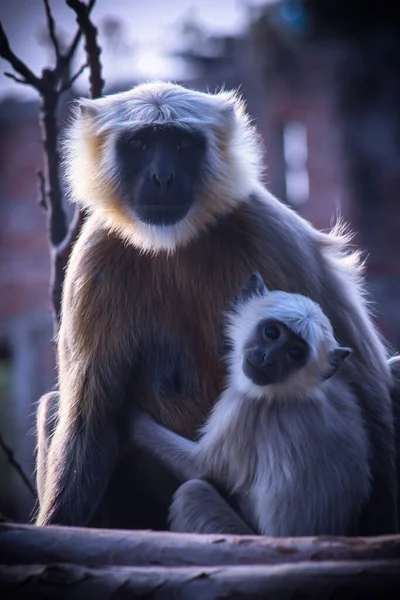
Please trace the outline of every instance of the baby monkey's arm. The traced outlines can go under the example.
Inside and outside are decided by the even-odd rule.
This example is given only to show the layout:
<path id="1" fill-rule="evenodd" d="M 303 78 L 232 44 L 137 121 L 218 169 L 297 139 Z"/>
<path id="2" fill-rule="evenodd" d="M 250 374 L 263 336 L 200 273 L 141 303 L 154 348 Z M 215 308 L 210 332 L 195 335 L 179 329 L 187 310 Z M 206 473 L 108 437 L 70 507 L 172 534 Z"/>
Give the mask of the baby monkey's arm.
<path id="1" fill-rule="evenodd" d="M 177 434 L 158 423 L 148 414 L 137 412 L 134 416 L 131 428 L 131 439 L 143 449 L 149 452 L 154 456 L 174 474 L 182 480 L 186 480 L 201 476 L 198 463 L 198 444 L 183 437 Z"/>

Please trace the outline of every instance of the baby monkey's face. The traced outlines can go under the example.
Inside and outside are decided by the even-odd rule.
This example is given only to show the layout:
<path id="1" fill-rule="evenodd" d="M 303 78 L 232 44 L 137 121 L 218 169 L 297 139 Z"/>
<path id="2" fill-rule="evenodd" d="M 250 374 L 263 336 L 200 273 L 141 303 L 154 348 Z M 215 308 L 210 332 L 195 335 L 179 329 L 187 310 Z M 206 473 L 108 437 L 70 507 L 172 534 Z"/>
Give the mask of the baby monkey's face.
<path id="1" fill-rule="evenodd" d="M 267 319 L 258 324 L 253 334 L 244 347 L 243 366 L 243 372 L 256 386 L 263 386 L 285 382 L 293 374 L 305 366 L 309 357 L 310 351 L 308 344 L 299 336 L 291 330 L 284 324 L 277 320 Z"/>

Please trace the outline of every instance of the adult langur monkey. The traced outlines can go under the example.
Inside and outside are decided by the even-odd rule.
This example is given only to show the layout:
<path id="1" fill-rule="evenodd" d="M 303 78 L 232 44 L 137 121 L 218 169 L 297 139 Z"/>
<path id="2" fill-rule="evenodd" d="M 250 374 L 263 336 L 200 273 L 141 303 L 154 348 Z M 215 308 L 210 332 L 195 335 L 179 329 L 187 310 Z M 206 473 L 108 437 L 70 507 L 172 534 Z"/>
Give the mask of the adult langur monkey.
<path id="1" fill-rule="evenodd" d="M 98 99 L 80 101 L 65 144 L 66 171 L 73 199 L 91 213 L 73 250 L 66 274 L 58 345 L 59 391 L 43 397 L 39 410 L 39 424 L 58 406 L 55 430 L 47 449 L 46 427 L 39 428 L 38 486 L 41 500 L 36 524 L 83 525 L 97 523 L 106 512 L 109 526 L 165 527 L 164 512 L 157 508 L 157 497 L 174 489 L 148 461 L 127 445 L 129 414 L 133 407 L 140 407 L 165 426 L 186 437 L 193 437 L 221 392 L 225 374 L 221 318 L 239 287 L 252 271 L 258 271 L 269 288 L 305 294 L 318 303 L 331 321 L 337 342 L 354 350 L 339 375 L 357 393 L 372 449 L 370 460 L 372 491 L 357 528 L 360 534 L 381 534 L 397 531 L 397 491 L 393 415 L 390 396 L 391 375 L 384 346 L 372 323 L 364 296 L 359 255 L 347 251 L 345 237 L 336 232 L 323 234 L 268 193 L 262 184 L 260 143 L 239 97 L 230 91 L 209 95 L 164 82 L 138 85 L 130 91 Z M 129 497 L 129 517 L 122 519 L 121 497 Z M 133 462 L 140 482 L 128 478 Z"/>

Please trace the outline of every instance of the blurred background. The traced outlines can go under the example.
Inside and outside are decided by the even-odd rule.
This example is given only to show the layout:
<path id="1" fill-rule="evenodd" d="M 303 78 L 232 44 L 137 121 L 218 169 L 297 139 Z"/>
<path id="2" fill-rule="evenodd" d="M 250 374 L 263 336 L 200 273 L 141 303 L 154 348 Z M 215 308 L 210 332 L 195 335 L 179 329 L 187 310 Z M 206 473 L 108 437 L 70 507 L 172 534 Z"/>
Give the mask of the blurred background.
<path id="1" fill-rule="evenodd" d="M 360 0 L 169 0 L 98 0 L 91 16 L 99 31 L 106 93 L 124 90 L 143 80 L 158 78 L 177 81 L 195 89 L 215 91 L 222 86 L 241 89 L 265 143 L 266 183 L 271 191 L 320 229 L 329 229 L 340 214 L 357 233 L 355 241 L 368 255 L 367 281 L 378 325 L 395 352 L 400 346 L 400 62 L 400 25 L 396 1 L 364 2 Z M 42 165 L 42 151 L 38 121 L 38 99 L 35 91 L 5 78 L 2 73 L 12 69 L 0 58 L 0 433 L 27 474 L 33 479 L 35 437 L 32 431 L 36 403 L 41 394 L 53 386 L 56 374 L 52 341 L 52 324 L 48 291 L 50 261 L 44 213 L 38 203 L 37 171 Z M 54 60 L 45 21 L 42 0 L 0 0 L 0 17 L 13 49 L 36 73 Z M 28 521 L 33 507 L 33 498 L 0 447 L 0 512 L 12 519 Z M 61 0 L 53 0 L 51 4 L 62 43 L 68 44 L 75 31 L 75 16 Z M 88 94 L 87 77 L 84 73 L 71 91 L 64 95 L 59 112 L 61 127 L 68 113 L 69 103 L 75 96 Z M 82 48 L 76 55 L 73 71 L 84 61 Z"/>

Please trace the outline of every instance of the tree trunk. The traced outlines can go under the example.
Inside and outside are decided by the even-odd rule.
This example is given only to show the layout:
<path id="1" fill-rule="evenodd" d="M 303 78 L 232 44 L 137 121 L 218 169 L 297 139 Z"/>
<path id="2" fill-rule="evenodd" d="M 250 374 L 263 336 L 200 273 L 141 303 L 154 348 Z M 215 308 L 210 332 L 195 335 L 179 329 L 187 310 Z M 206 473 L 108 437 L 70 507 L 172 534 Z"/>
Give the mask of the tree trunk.
<path id="1" fill-rule="evenodd" d="M 344 538 L 334 537 L 300 538 L 269 538 L 261 537 L 176 534 L 164 532 L 125 531 L 58 527 L 39 528 L 27 525 L 0 523 L 0 598 L 67 598 L 91 600 L 127 598 L 203 598 L 209 600 L 216 598 L 296 598 L 296 600 L 310 598 L 400 598 L 400 536 L 386 536 L 371 538 Z"/>
<path id="2" fill-rule="evenodd" d="M 400 588 L 400 561 L 374 561 L 326 562 L 317 563 L 306 562 L 268 566 L 192 567 L 123 567 L 111 566 L 98 568 L 65 564 L 0 567 L 0 592 L 9 600 L 25 598 L 49 598 L 81 600 L 115 600 L 131 598 L 162 599 L 178 598 L 184 600 L 228 598 L 237 600 L 253 598 L 277 600 L 306 598 L 351 600 L 371 598 L 398 600 Z"/>

